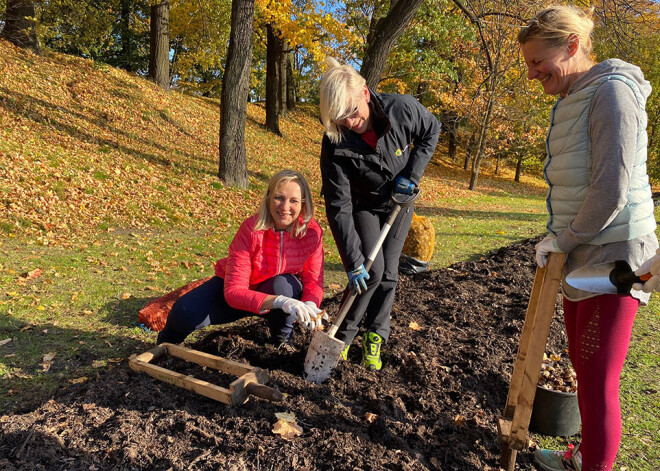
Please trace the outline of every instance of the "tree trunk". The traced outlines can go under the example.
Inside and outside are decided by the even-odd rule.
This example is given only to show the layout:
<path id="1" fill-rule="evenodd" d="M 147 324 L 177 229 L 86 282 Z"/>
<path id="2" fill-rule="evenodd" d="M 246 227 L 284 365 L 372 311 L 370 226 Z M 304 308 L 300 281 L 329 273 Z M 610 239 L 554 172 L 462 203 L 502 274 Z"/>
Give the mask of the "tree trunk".
<path id="1" fill-rule="evenodd" d="M 475 136 L 475 132 L 473 132 L 469 139 L 464 162 L 464 167 L 463 165 L 464 170 L 468 170 L 470 164 L 472 152 L 474 151 L 474 147 L 476 143 Z"/>
<path id="2" fill-rule="evenodd" d="M 453 111 L 448 111 L 443 113 L 443 117 L 442 121 L 443 125 L 443 131 L 447 132 L 448 138 L 448 156 L 452 161 L 456 159 L 457 145 L 457 140 L 458 118 L 457 113 Z"/>
<path id="3" fill-rule="evenodd" d="M 494 101 L 494 93 L 490 89 L 487 104 L 484 118 L 482 121 L 479 132 L 478 145 L 478 151 L 472 166 L 471 177 L 469 185 L 469 190 L 475 190 L 476 188 L 479 174 L 480 164 L 484 154 L 488 129 Z"/>
<path id="4" fill-rule="evenodd" d="M 520 181 L 521 174 L 522 168 L 523 154 L 520 154 L 517 159 L 516 169 L 515 174 L 514 181 L 519 183 Z"/>
<path id="5" fill-rule="evenodd" d="M 170 85 L 169 66 L 169 3 L 167 0 L 151 6 L 150 45 L 149 67 L 148 78 L 164 89 L 168 90 Z"/>
<path id="6" fill-rule="evenodd" d="M 6 39 L 18 47 L 30 48 L 37 52 L 39 51 L 39 43 L 37 38 L 34 18 L 35 16 L 35 5 L 34 0 L 7 0 L 6 4 L 5 21 L 5 25 L 0 37 Z"/>
<path id="7" fill-rule="evenodd" d="M 278 36 L 272 25 L 268 23 L 267 28 L 267 55 L 266 86 L 266 129 L 280 136 L 281 134 L 279 127 L 279 120 L 280 70 L 282 50 L 281 45 L 281 40 Z"/>
<path id="8" fill-rule="evenodd" d="M 499 167 L 501 158 L 501 155 L 498 153 L 496 156 L 496 166 L 494 171 L 494 175 L 498 175 L 499 171 Z"/>
<path id="9" fill-rule="evenodd" d="M 297 99 L 296 94 L 296 90 L 293 75 L 293 52 L 286 55 L 287 59 L 286 63 L 287 87 L 286 101 L 287 105 L 287 109 L 291 110 L 295 108 L 296 103 Z"/>
<path id="10" fill-rule="evenodd" d="M 251 66 L 252 44 L 254 13 L 254 0 L 232 0 L 232 5 L 230 37 L 225 71 L 222 82 L 219 157 L 219 179 L 227 185 L 246 188 L 249 183 L 247 172 L 247 159 L 245 145 L 245 128 Z"/>
<path id="11" fill-rule="evenodd" d="M 121 50 L 118 58 L 117 65 L 121 68 L 133 72 L 135 72 L 131 66 L 133 63 L 132 59 L 133 53 L 133 41 L 131 40 L 130 23 L 130 19 L 133 7 L 133 0 L 121 0 L 120 4 L 119 19 L 119 31 L 121 43 Z"/>
<path id="12" fill-rule="evenodd" d="M 452 161 L 456 159 L 457 142 L 456 141 L 456 133 L 449 129 L 448 132 L 448 155 L 449 157 Z"/>
<path id="13" fill-rule="evenodd" d="M 405 28 L 411 20 L 424 0 L 392 0 L 389 11 L 386 16 L 378 19 L 374 27 L 370 32 L 367 39 L 368 44 L 363 59 L 360 74 L 364 77 L 369 88 L 375 89 L 379 82 L 388 57 L 392 47 L 400 35 L 404 32 Z"/>
<path id="14" fill-rule="evenodd" d="M 281 39 L 280 41 L 281 47 L 280 60 L 278 65 L 279 73 L 279 82 L 278 103 L 279 116 L 287 116 L 288 112 L 287 103 L 287 82 L 288 78 L 287 73 L 288 53 L 286 52 L 288 48 L 288 41 Z"/>

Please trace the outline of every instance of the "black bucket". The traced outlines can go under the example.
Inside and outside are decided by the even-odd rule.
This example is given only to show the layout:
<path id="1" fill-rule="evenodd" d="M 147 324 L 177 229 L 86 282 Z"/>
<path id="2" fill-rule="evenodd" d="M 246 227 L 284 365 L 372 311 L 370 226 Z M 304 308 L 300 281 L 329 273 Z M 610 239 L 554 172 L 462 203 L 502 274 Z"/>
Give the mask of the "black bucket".
<path id="1" fill-rule="evenodd" d="M 581 421 L 577 397 L 577 393 L 569 393 L 554 391 L 538 386 L 536 391 L 529 428 L 531 431 L 550 436 L 568 436 L 576 434 L 580 430 Z"/>

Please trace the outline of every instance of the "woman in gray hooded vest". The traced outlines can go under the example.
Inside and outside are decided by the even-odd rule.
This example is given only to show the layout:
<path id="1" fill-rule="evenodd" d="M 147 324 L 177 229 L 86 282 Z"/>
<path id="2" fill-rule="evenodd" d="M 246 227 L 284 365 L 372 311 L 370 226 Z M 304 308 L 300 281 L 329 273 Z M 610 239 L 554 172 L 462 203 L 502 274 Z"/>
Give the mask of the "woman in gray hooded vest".
<path id="1" fill-rule="evenodd" d="M 547 94 L 560 96 L 552 110 L 548 135 L 544 175 L 549 187 L 547 201 L 549 234 L 536 246 L 537 263 L 543 268 L 550 252 L 567 253 L 564 275 L 582 266 L 624 260 L 636 269 L 655 254 L 658 242 L 654 232 L 656 227 L 646 167 L 647 137 L 645 103 L 652 89 L 639 68 L 615 58 L 595 64 L 591 57 L 591 33 L 594 26 L 589 14 L 571 6 L 552 6 L 538 13 L 519 33 L 518 38 L 528 70 L 528 79 L 538 80 Z M 544 470 L 590 470 L 606 471 L 612 469 L 621 438 L 621 414 L 619 402 L 619 378 L 629 345 L 633 322 L 639 305 L 648 301 L 649 296 L 639 284 L 627 295 L 603 294 L 576 290 L 563 282 L 562 287 L 564 299 L 564 317 L 571 361 L 577 374 L 579 403 L 582 422 L 582 443 L 565 451 L 536 450 L 535 459 Z"/>

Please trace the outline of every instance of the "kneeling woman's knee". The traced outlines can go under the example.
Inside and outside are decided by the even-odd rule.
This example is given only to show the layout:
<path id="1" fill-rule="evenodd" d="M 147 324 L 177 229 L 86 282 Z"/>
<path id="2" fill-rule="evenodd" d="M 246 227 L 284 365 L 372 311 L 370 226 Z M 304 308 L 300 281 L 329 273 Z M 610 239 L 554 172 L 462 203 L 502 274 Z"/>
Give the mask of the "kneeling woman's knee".
<path id="1" fill-rule="evenodd" d="M 171 325 L 171 327 L 178 331 L 185 332 L 188 334 L 195 330 L 199 322 L 198 316 L 191 315 L 190 308 L 185 301 L 186 300 L 179 299 L 173 305 L 168 316 L 167 323 Z"/>
<path id="2" fill-rule="evenodd" d="M 281 274 L 283 275 L 278 275 L 268 280 L 262 284 L 263 292 L 269 292 L 269 294 L 286 296 L 288 297 L 299 298 L 302 293 L 302 285 L 299 279 L 295 275 L 289 274 Z"/>

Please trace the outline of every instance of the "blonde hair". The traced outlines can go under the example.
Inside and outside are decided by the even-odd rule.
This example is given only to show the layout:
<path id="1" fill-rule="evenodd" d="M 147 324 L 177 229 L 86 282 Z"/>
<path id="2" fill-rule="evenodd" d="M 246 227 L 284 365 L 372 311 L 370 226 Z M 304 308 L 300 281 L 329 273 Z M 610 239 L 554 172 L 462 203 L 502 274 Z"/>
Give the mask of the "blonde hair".
<path id="1" fill-rule="evenodd" d="M 528 24 L 519 31 L 517 40 L 521 45 L 533 39 L 547 40 L 552 47 L 560 47 L 567 44 L 570 36 L 575 34 L 579 39 L 580 48 L 584 54 L 585 58 L 589 58 L 592 51 L 592 43 L 591 36 L 594 26 L 593 20 L 591 18 L 594 8 L 591 8 L 586 12 L 572 5 L 554 5 L 537 13 Z"/>
<path id="2" fill-rule="evenodd" d="M 302 205 L 300 215 L 293 224 L 292 229 L 292 233 L 294 237 L 303 237 L 306 233 L 309 221 L 313 218 L 314 210 L 310 189 L 305 177 L 301 173 L 291 170 L 285 169 L 278 172 L 271 177 L 268 187 L 259 205 L 257 213 L 257 220 L 254 227 L 254 231 L 274 228 L 274 221 L 270 211 L 269 203 L 271 198 L 282 186 L 295 181 L 299 186 L 301 190 Z"/>
<path id="3" fill-rule="evenodd" d="M 343 119 L 353 110 L 359 92 L 367 82 L 351 65 L 341 64 L 335 59 L 331 57 L 326 57 L 327 68 L 321 80 L 320 87 L 320 110 L 321 118 L 326 134 L 332 143 L 339 143 L 342 138 L 342 128 L 333 122 Z"/>

